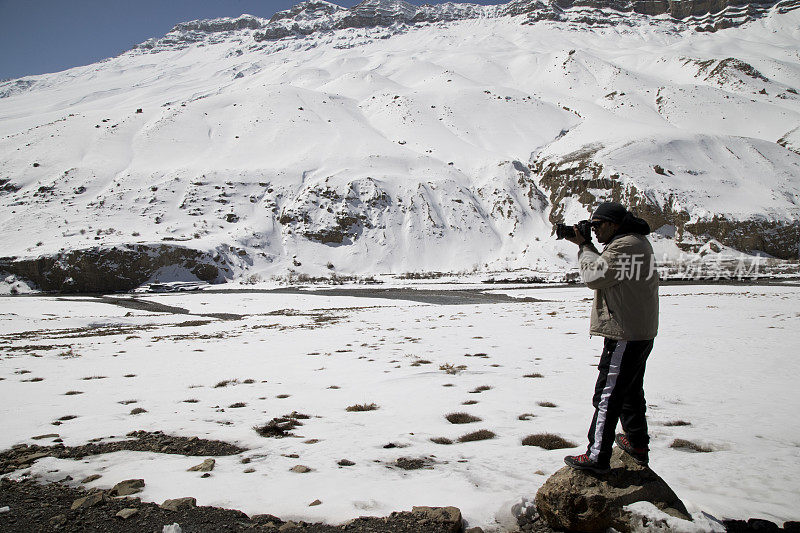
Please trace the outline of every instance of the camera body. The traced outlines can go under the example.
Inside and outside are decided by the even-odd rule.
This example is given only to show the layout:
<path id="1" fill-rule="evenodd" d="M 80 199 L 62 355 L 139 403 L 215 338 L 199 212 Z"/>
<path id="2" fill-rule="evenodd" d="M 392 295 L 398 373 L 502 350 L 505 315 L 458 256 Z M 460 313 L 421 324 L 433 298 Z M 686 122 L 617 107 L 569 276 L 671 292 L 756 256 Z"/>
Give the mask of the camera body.
<path id="1" fill-rule="evenodd" d="M 557 239 L 561 239 L 570 238 L 574 236 L 573 226 L 560 223 L 556 225 L 555 232 Z M 577 223 L 578 233 L 588 242 L 592 241 L 591 232 L 591 222 L 588 220 L 582 220 Z"/>

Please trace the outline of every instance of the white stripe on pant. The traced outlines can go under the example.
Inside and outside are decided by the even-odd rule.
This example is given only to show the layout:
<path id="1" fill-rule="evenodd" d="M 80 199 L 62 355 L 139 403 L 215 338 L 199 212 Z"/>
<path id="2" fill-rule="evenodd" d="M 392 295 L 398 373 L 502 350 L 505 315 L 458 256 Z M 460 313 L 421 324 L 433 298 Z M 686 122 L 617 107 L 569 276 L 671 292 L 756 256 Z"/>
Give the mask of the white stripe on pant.
<path id="1" fill-rule="evenodd" d="M 610 398 L 613 393 L 620 370 L 621 361 L 627 345 L 627 341 L 619 340 L 611 358 L 606 381 L 598 407 L 594 441 L 591 448 L 589 458 L 597 462 L 601 448 Z"/>

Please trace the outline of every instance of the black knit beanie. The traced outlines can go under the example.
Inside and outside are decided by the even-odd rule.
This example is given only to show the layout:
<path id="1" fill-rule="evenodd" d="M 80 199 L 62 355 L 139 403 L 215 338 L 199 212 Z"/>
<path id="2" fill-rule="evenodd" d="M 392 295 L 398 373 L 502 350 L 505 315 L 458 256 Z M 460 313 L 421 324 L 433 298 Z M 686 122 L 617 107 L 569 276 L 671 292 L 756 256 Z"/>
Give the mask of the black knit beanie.
<path id="1" fill-rule="evenodd" d="M 603 202 L 597 207 L 592 215 L 592 219 L 605 220 L 618 224 L 622 223 L 628 213 L 627 209 L 621 204 L 614 202 Z"/>

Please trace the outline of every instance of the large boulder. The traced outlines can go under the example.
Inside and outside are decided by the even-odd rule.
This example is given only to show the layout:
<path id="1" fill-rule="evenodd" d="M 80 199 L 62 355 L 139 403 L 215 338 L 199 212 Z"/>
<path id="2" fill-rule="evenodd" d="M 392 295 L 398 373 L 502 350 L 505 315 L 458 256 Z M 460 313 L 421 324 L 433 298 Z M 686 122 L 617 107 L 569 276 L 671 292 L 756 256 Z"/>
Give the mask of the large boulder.
<path id="1" fill-rule="evenodd" d="M 632 458 L 620 450 L 615 448 L 611 460 L 611 472 L 600 475 L 565 467 L 553 474 L 537 492 L 535 503 L 539 514 L 554 529 L 584 532 L 602 532 L 611 527 L 623 533 L 630 532 L 630 514 L 622 507 L 640 501 L 650 502 L 665 513 L 687 520 L 692 520 L 685 506 L 666 482 L 648 467 L 638 465 Z"/>

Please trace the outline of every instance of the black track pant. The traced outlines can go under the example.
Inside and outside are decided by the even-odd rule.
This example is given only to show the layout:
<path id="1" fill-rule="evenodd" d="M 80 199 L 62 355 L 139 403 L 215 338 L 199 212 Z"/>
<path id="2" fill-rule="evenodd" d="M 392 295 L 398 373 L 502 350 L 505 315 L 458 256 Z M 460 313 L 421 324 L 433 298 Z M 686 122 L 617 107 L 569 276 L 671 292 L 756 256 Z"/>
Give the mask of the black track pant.
<path id="1" fill-rule="evenodd" d="M 645 414 L 646 408 L 643 386 L 646 362 L 653 346 L 653 340 L 639 341 L 619 341 L 605 338 L 604 349 L 598 366 L 599 372 L 593 402 L 595 412 L 588 435 L 589 445 L 587 453 L 591 459 L 602 465 L 609 465 L 617 424 L 618 420 L 633 447 L 647 447 L 649 438 Z"/>

